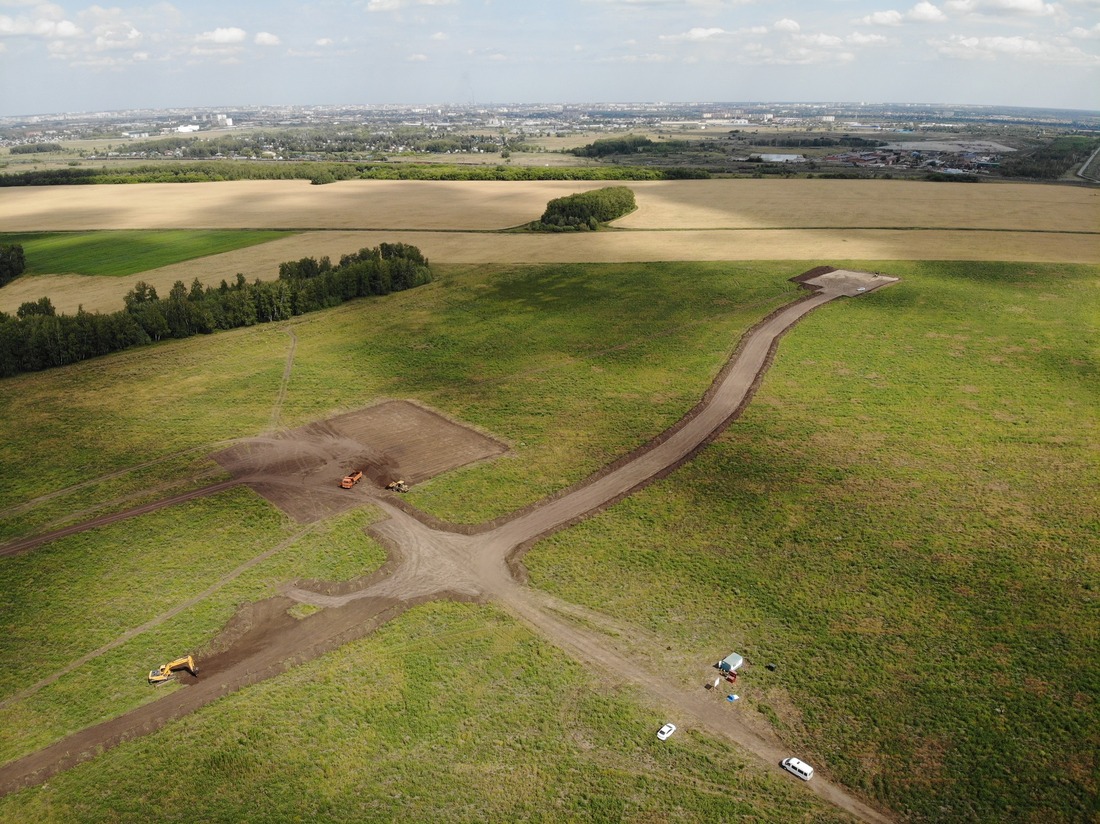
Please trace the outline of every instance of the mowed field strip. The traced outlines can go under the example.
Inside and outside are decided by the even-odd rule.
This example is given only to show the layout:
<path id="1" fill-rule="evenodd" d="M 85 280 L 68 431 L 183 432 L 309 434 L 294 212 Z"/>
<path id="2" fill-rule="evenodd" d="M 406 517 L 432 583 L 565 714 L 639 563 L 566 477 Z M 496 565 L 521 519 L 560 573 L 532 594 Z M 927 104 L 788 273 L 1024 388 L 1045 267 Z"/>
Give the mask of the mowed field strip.
<path id="1" fill-rule="evenodd" d="M 1083 187 L 1012 184 L 957 184 L 875 180 L 867 181 L 794 179 L 631 182 L 639 208 L 614 225 L 626 231 L 559 235 L 499 234 L 495 232 L 537 218 L 552 198 L 609 184 L 597 181 L 545 182 L 350 181 L 316 187 L 304 181 L 245 181 L 217 183 L 50 187 L 0 190 L 0 232 L 142 229 L 278 228 L 307 230 L 300 235 L 121 278 L 49 275 L 21 279 L 0 290 L 0 310 L 14 312 L 21 303 L 48 295 L 59 311 L 114 311 L 122 308 L 122 296 L 142 279 L 165 293 L 176 280 L 214 285 L 243 273 L 249 280 L 274 278 L 280 262 L 308 256 L 335 258 L 381 242 L 411 242 L 437 263 L 510 263 L 641 262 L 672 260 L 983 260 L 1090 263 L 1100 261 L 1100 191 Z"/>

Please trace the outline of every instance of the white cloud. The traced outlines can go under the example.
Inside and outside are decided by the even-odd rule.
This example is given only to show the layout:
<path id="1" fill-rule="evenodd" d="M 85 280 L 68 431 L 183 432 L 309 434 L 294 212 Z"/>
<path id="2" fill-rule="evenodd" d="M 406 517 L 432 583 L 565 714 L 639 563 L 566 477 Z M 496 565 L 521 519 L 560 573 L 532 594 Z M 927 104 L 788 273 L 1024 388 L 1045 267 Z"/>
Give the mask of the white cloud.
<path id="1" fill-rule="evenodd" d="M 424 54 L 418 53 L 416 54 L 410 54 L 406 59 L 410 62 L 428 62 L 428 57 Z"/>
<path id="2" fill-rule="evenodd" d="M 915 22 L 940 22 L 946 20 L 947 18 L 943 11 L 930 2 L 923 1 L 918 3 L 906 13 L 906 19 Z"/>
<path id="3" fill-rule="evenodd" d="M 854 53 L 842 51 L 838 52 L 830 49 L 824 49 L 811 42 L 811 46 L 793 46 L 778 53 L 766 52 L 759 55 L 754 61 L 777 65 L 809 65 L 819 63 L 827 63 L 832 65 L 852 62 L 855 58 Z"/>
<path id="4" fill-rule="evenodd" d="M 910 22 L 917 23 L 938 22 L 945 21 L 947 17 L 942 10 L 932 3 L 923 0 L 905 12 L 894 10 L 880 11 L 874 12 L 855 21 L 861 24 L 895 27 Z"/>
<path id="5" fill-rule="evenodd" d="M 598 62 L 609 63 L 666 63 L 670 61 L 669 57 L 665 55 L 657 53 L 647 53 L 643 54 L 627 55 L 600 58 Z"/>
<path id="6" fill-rule="evenodd" d="M 856 22 L 866 25 L 893 26 L 901 26 L 905 18 L 900 11 L 893 10 L 875 12 L 860 19 Z"/>
<path id="7" fill-rule="evenodd" d="M 1100 39 L 1100 23 L 1098 23 L 1088 30 L 1082 27 L 1076 27 L 1070 31 L 1069 36 L 1076 39 Z"/>
<path id="8" fill-rule="evenodd" d="M 333 39 L 329 38 L 320 38 L 314 41 L 314 45 L 321 47 L 325 47 L 332 46 L 334 43 Z"/>
<path id="9" fill-rule="evenodd" d="M 431 35 L 430 39 L 434 41 L 445 41 L 449 40 L 449 35 L 446 33 L 441 31 L 435 33 Z"/>
<path id="10" fill-rule="evenodd" d="M 856 32 L 846 36 L 845 41 L 854 45 L 880 45 L 889 42 L 887 37 L 877 34 L 865 34 L 860 32 Z"/>
<path id="11" fill-rule="evenodd" d="M 224 28 L 218 28 L 211 31 L 200 34 L 197 38 L 198 42 L 211 43 L 222 45 L 235 44 L 245 41 L 247 37 L 247 33 L 242 29 L 235 27 L 228 27 Z"/>
<path id="12" fill-rule="evenodd" d="M 406 8 L 418 6 L 440 6 L 457 4 L 457 0 L 369 0 L 367 7 L 367 12 L 375 12 L 398 11 Z"/>
<path id="13" fill-rule="evenodd" d="M 131 26 L 121 29 L 107 28 L 97 33 L 94 42 L 95 48 L 100 51 L 113 50 L 133 50 L 142 42 L 143 38 L 141 32 Z"/>
<path id="14" fill-rule="evenodd" d="M 281 44 L 281 39 L 275 34 L 268 32 L 259 32 L 254 36 L 254 41 L 257 45 L 266 46 L 277 46 Z"/>
<path id="15" fill-rule="evenodd" d="M 46 16 L 32 17 L 20 16 L 15 18 L 5 15 L 0 15 L 0 37 L 6 37 L 27 36 L 48 39 L 77 37 L 81 32 L 80 28 L 74 23 L 66 19 L 56 19 Z"/>
<path id="16" fill-rule="evenodd" d="M 952 12 L 962 14 L 971 14 L 991 16 L 1052 16 L 1058 13 L 1057 5 L 1045 3 L 1041 0 L 947 0 L 945 7 Z"/>
<path id="17" fill-rule="evenodd" d="M 806 35 L 799 35 L 795 38 L 796 42 L 819 48 L 828 49 L 835 48 L 843 44 L 841 37 L 820 33 Z"/>
<path id="18" fill-rule="evenodd" d="M 1001 57 L 1014 58 L 1049 64 L 1100 66 L 1100 55 L 1087 54 L 1079 48 L 1064 43 L 1023 36 L 1010 36 L 967 37 L 954 35 L 946 39 L 930 41 L 940 54 L 965 60 L 994 60 Z"/>
<path id="19" fill-rule="evenodd" d="M 788 18 L 784 18 L 776 22 L 773 26 L 774 30 L 789 33 L 796 33 L 800 31 L 801 27 L 796 21 Z"/>
<path id="20" fill-rule="evenodd" d="M 700 27 L 694 27 L 686 32 L 675 35 L 660 35 L 658 39 L 668 41 L 704 41 L 720 35 L 727 34 L 724 29 L 715 27 L 706 28 Z"/>

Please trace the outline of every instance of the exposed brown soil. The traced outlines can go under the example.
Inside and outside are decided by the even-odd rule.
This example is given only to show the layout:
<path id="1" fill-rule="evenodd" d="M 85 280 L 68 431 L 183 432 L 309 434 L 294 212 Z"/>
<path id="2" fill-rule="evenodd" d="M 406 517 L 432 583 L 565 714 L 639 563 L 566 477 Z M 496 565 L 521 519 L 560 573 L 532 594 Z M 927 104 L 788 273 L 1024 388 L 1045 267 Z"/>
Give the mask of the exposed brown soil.
<path id="1" fill-rule="evenodd" d="M 579 484 L 497 522 L 461 530 L 431 520 L 390 496 L 364 489 L 340 490 L 335 484 L 345 470 L 369 466 L 376 477 L 401 470 L 412 480 L 464 461 L 499 455 L 504 446 L 413 405 L 389 403 L 270 438 L 248 441 L 215 456 L 233 474 L 305 521 L 345 507 L 342 502 L 374 500 L 390 517 L 368 530 L 389 550 L 389 563 L 367 578 L 339 586 L 299 581 L 287 587 L 284 596 L 246 607 L 199 660 L 199 675 L 183 689 L 0 768 L 0 794 L 36 784 L 109 746 L 154 730 L 222 696 L 361 637 L 416 604 L 439 598 L 492 601 L 581 661 L 642 687 L 651 700 L 679 722 L 728 738 L 773 767 L 789 752 L 740 718 L 737 708 L 714 702 L 701 688 L 689 689 L 641 666 L 616 646 L 612 638 L 563 618 L 546 600 L 517 581 L 518 554 L 534 540 L 583 519 L 680 466 L 719 433 L 743 410 L 772 358 L 781 336 L 807 313 L 836 298 L 857 296 L 894 282 L 893 277 L 821 267 L 797 279 L 813 293 L 778 310 L 749 332 L 701 402 L 671 429 Z M 863 821 L 887 821 L 888 817 L 827 780 L 828 764 L 815 764 L 820 774 L 805 787 Z M 320 611 L 299 622 L 287 613 L 296 602 L 322 607 Z M 323 514 L 309 514 L 315 505 Z"/>
<path id="2" fill-rule="evenodd" d="M 445 418 L 437 413 L 407 401 L 391 401 L 271 436 L 246 440 L 212 456 L 226 470 L 301 523 L 312 522 L 363 505 L 365 496 L 376 495 L 392 481 L 403 480 L 411 486 L 458 467 L 499 456 L 508 450 L 504 444 Z M 364 479 L 350 491 L 337 486 L 345 475 L 356 470 L 364 472 Z"/>

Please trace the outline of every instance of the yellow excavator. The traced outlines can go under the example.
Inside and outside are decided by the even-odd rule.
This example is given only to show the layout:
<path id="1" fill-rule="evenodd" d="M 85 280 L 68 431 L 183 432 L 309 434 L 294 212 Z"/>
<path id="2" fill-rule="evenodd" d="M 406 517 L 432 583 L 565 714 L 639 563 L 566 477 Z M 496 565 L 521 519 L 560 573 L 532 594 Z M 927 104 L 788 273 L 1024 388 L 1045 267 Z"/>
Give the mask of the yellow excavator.
<path id="1" fill-rule="evenodd" d="M 395 480 L 388 483 L 385 489 L 401 493 L 405 493 L 409 491 L 409 487 L 404 480 Z"/>
<path id="2" fill-rule="evenodd" d="M 187 670 L 193 676 L 197 676 L 197 669 L 192 655 L 178 658 L 163 665 L 157 669 L 150 671 L 148 677 L 149 684 L 159 684 L 171 679 L 175 671 L 182 670 Z"/>

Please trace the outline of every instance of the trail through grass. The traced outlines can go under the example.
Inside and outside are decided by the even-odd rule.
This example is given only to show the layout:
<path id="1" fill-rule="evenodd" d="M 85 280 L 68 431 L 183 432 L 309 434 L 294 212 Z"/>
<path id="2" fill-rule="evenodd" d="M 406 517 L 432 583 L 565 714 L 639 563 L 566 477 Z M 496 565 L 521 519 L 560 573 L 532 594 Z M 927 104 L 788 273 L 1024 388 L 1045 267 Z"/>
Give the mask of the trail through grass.
<path id="1" fill-rule="evenodd" d="M 1084 819 L 1097 792 L 1097 605 L 1100 457 L 1097 266 L 853 262 L 904 277 L 890 289 L 819 309 L 783 338 L 774 367 L 743 418 L 687 466 L 602 515 L 540 544 L 528 557 L 535 584 L 651 632 L 682 662 L 674 677 L 704 680 L 713 661 L 735 648 L 747 655 L 742 706 L 772 720 L 792 748 L 824 771 L 915 820 Z M 501 625 L 478 636 L 484 611 L 475 610 L 471 637 L 490 652 L 476 664 L 428 608 L 440 635 L 410 620 L 418 646 L 396 664 L 374 638 L 264 684 L 200 713 L 205 739 L 169 760 L 152 757 L 166 733 L 112 753 L 3 803 L 0 814 L 38 816 L 52 804 L 103 818 L 212 785 L 201 814 L 231 820 L 259 793 L 288 816 L 420 817 L 429 796 L 461 818 L 661 816 L 652 787 L 686 819 L 714 816 L 706 775 L 677 760 L 662 768 L 630 742 L 638 708 L 594 695 L 588 678 L 559 671 Z M 696 402 L 744 330 L 792 296 L 800 264 L 668 264 L 440 267 L 438 282 L 414 292 L 353 304 L 295 321 L 298 346 L 279 421 L 290 428 L 386 398 L 414 398 L 509 442 L 510 455 L 414 486 L 408 500 L 442 518 L 472 522 L 508 512 L 575 482 L 666 428 Z M 11 509 L 84 479 L 266 429 L 281 383 L 289 339 L 279 330 L 245 329 L 4 381 L 0 393 L 0 506 Z M 0 565 L 5 596 L 0 681 L 9 695 L 216 579 L 288 536 L 290 522 L 243 489 L 186 508 L 78 536 Z M 140 701 L 148 668 L 209 638 L 236 606 L 293 577 L 350 577 L 381 558 L 363 537 L 343 560 L 321 536 L 287 549 L 202 604 L 10 709 L 5 758 Z M 147 487 L 156 465 L 19 510 L 0 523 L 8 535 Z M 799 817 L 754 791 L 728 802 L 748 814 L 758 802 L 773 821 Z M 584 716 L 576 735 L 571 714 L 558 731 L 542 722 L 544 686 L 551 706 Z M 166 464 L 183 477 L 210 467 L 201 450 Z M 282 733 L 304 705 L 302 736 Z M 374 730 L 379 711 L 393 728 Z M 350 537 L 362 525 L 337 521 Z M 88 805 L 92 785 L 108 789 Z"/>
<path id="2" fill-rule="evenodd" d="M 871 296 L 818 311 L 785 337 L 776 360 L 752 406 L 714 445 L 672 476 L 584 524 L 543 542 L 527 557 L 535 586 L 641 624 L 695 655 L 701 669 L 732 649 L 750 660 L 740 691 L 808 760 L 921 820 L 1085 820 L 1096 793 L 1100 652 L 1096 632 L 1100 459 L 1095 448 L 1100 429 L 1096 271 L 1088 268 L 911 264 L 890 267 L 904 282 Z"/>

